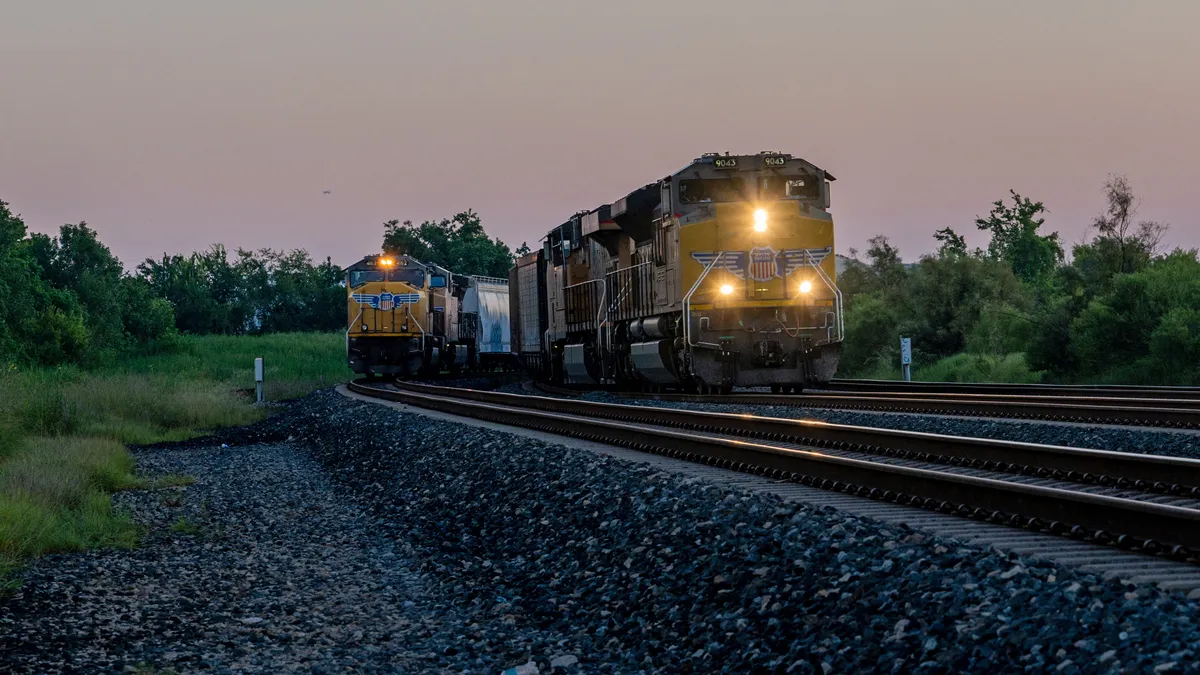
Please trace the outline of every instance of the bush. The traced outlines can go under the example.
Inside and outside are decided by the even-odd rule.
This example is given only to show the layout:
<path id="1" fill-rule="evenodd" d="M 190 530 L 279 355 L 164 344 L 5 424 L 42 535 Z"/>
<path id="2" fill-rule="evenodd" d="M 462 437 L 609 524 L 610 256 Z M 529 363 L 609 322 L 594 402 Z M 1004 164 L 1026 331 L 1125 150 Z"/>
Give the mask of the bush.
<path id="1" fill-rule="evenodd" d="M 1070 325 L 1071 352 L 1085 377 L 1095 380 L 1130 382 L 1155 382 L 1185 384 L 1198 382 L 1196 361 L 1185 360 L 1193 348 L 1195 308 L 1200 307 L 1200 264 L 1194 252 L 1177 252 L 1154 261 L 1144 270 L 1114 277 L 1109 291 L 1093 300 Z"/>
<path id="2" fill-rule="evenodd" d="M 857 295 L 849 305 L 845 319 L 846 338 L 842 346 L 839 369 L 842 373 L 861 373 L 898 360 L 899 343 L 898 321 L 893 307 L 879 294 Z"/>
<path id="3" fill-rule="evenodd" d="M 948 357 L 926 367 L 914 368 L 913 380 L 936 382 L 989 382 L 1012 383 L 1036 383 L 1042 380 L 1041 374 L 1030 369 L 1023 353 L 1010 353 L 1002 356 L 964 353 Z"/>

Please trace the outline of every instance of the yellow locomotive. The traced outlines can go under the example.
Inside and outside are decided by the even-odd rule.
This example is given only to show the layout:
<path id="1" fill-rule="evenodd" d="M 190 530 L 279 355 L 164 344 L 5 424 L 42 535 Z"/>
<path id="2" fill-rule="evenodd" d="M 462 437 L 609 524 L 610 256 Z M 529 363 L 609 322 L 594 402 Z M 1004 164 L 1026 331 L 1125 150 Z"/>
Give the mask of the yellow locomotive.
<path id="1" fill-rule="evenodd" d="M 355 373 L 371 376 L 405 376 L 507 365 L 510 357 L 507 279 L 457 275 L 438 265 L 425 263 L 405 255 L 370 255 L 347 268 L 346 275 L 348 324 L 346 342 L 348 364 Z"/>
<path id="2" fill-rule="evenodd" d="M 836 284 L 833 220 L 829 212 L 831 174 L 802 159 L 778 151 L 753 155 L 705 154 L 671 175 L 595 209 L 579 213 L 549 232 L 540 250 L 519 259 L 510 274 L 513 349 L 527 366 L 548 380 L 571 383 L 712 391 L 768 385 L 774 391 L 797 391 L 810 384 L 828 382 L 836 372 L 843 327 L 842 298 Z"/>

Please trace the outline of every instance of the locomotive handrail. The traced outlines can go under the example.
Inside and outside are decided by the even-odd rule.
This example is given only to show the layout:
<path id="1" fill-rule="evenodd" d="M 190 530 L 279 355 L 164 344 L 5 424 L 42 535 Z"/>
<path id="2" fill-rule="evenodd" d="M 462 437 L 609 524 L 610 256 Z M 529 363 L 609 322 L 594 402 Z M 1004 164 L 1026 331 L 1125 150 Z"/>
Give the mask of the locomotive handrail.
<path id="1" fill-rule="evenodd" d="M 346 349 L 349 351 L 349 334 L 358 324 L 359 319 L 361 318 L 364 310 L 362 303 L 359 303 L 359 311 L 355 318 L 348 326 L 345 336 Z"/>
<path id="2" fill-rule="evenodd" d="M 564 318 L 568 332 L 573 332 L 586 329 L 586 319 L 583 321 L 572 321 L 575 308 L 572 307 L 572 289 L 578 289 L 588 285 L 598 283 L 604 286 L 604 279 L 589 279 L 589 280 L 569 285 L 565 287 L 563 296 L 564 302 Z M 577 324 L 582 322 L 585 326 L 572 328 L 572 324 Z M 590 310 L 583 314 L 586 317 L 590 317 Z M 581 309 L 587 310 L 589 308 L 585 307 Z"/>
<path id="3" fill-rule="evenodd" d="M 804 254 L 823 282 L 833 293 L 837 317 L 838 341 L 844 340 L 844 327 L 843 296 L 840 290 L 815 260 L 807 249 L 804 249 Z"/>
<path id="4" fill-rule="evenodd" d="M 653 309 L 653 302 L 645 303 L 645 298 L 633 298 L 633 307 L 625 309 L 621 306 L 624 300 L 633 294 L 634 287 L 638 285 L 636 276 L 653 265 L 649 262 L 643 262 L 623 268 L 619 268 L 605 274 L 605 282 L 607 287 L 610 283 L 617 288 L 609 300 L 608 314 L 616 314 L 619 320 L 632 317 L 637 319 L 639 310 L 650 314 Z M 651 284 L 653 279 L 647 279 Z"/>
<path id="5" fill-rule="evenodd" d="M 692 343 L 691 338 L 690 309 L 690 301 L 695 292 L 714 266 L 723 258 L 725 251 L 720 251 L 703 271 L 699 277 L 685 296 L 684 301 L 684 325 L 685 341 L 688 347 L 692 347 L 703 346 L 715 348 L 720 348 L 720 345 L 709 343 Z"/>
<path id="6" fill-rule="evenodd" d="M 607 322 L 607 307 L 606 302 L 607 284 L 602 283 L 601 297 L 598 304 L 599 308 L 597 312 L 596 321 L 596 346 L 598 350 L 604 347 L 603 335 L 602 335 L 604 323 L 608 323 Z M 605 381 L 603 358 L 600 359 L 601 373 L 601 381 Z M 600 318 L 604 314 L 604 322 Z M 603 279 L 597 281 L 603 282 Z"/>
<path id="7" fill-rule="evenodd" d="M 411 311 L 411 306 L 405 303 L 405 310 L 408 317 L 414 322 L 421 333 L 421 347 L 424 351 L 426 333 L 419 320 Z M 394 324 L 394 317 L 393 322 Z"/>

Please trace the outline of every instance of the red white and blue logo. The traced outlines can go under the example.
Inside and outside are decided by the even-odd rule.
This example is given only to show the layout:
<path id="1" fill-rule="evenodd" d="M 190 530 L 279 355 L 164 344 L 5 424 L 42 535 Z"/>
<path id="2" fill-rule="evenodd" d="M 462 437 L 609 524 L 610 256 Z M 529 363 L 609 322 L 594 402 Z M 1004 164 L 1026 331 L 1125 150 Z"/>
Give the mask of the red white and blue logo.
<path id="1" fill-rule="evenodd" d="M 384 291 L 379 294 L 351 294 L 354 301 L 382 311 L 390 311 L 399 305 L 410 304 L 417 304 L 421 297 L 419 293 L 396 294 L 386 291 Z"/>
<path id="2" fill-rule="evenodd" d="M 738 278 L 743 280 L 748 277 L 754 281 L 763 282 L 778 278 L 785 278 L 801 267 L 820 265 L 823 260 L 832 253 L 832 247 L 776 250 L 769 246 L 761 246 L 744 251 L 706 252 L 693 252 L 691 257 L 703 267 L 708 268 L 721 253 L 720 261 L 714 266 L 730 271 Z"/>

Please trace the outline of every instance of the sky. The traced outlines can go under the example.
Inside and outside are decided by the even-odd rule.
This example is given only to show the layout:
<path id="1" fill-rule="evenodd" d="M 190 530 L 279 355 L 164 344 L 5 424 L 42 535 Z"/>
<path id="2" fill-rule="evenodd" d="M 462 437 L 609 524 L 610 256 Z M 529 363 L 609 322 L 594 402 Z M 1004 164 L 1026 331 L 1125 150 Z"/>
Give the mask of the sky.
<path id="1" fill-rule="evenodd" d="M 1047 230 L 1058 230 L 1068 245 L 1082 240 L 1087 225 L 1103 208 L 1102 184 L 1110 173 L 1125 174 L 1142 200 L 1139 218 L 1169 222 L 1168 246 L 1200 247 L 1196 186 L 1200 153 L 1200 3 L 1193 0 L 904 0 L 679 0 L 477 0 L 435 1 L 375 0 L 0 0 L 0 196 L 36 232 L 54 232 L 62 223 L 87 221 L 129 268 L 143 259 L 224 244 L 229 248 L 303 249 L 343 266 L 379 249 L 384 221 L 436 219 L 474 208 L 490 233 L 513 245 L 536 242 L 571 214 L 607 203 L 679 169 L 704 152 L 779 150 L 803 157 L 837 176 L 831 200 L 840 253 L 885 233 L 908 261 L 935 248 L 932 232 L 949 225 L 982 247 L 987 237 L 972 224 L 1011 189 L 1047 204 Z"/>

